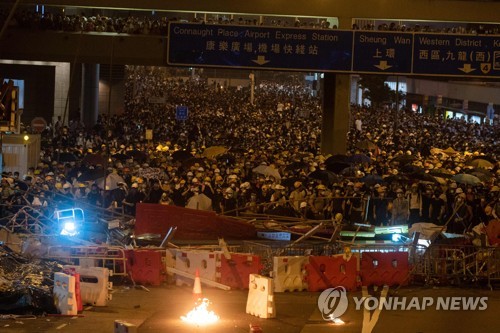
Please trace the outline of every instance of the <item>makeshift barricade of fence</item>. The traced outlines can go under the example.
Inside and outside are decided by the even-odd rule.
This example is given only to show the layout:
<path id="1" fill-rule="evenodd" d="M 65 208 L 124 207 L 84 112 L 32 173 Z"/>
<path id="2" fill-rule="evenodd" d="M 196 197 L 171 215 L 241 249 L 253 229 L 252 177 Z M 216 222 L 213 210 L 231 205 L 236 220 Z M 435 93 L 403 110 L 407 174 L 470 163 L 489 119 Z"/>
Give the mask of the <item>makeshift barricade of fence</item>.
<path id="1" fill-rule="evenodd" d="M 47 252 L 46 257 L 59 260 L 65 261 L 73 265 L 88 267 L 101 267 L 106 268 L 112 271 L 113 276 L 127 276 L 127 268 L 126 263 L 127 259 L 124 248 L 112 246 L 49 246 Z"/>

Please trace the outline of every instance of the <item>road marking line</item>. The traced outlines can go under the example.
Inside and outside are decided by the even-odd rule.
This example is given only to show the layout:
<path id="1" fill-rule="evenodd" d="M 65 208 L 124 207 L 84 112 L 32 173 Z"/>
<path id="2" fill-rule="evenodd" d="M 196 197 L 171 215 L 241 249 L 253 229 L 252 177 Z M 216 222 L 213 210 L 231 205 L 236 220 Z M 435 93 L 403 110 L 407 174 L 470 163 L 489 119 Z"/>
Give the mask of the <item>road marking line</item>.
<path id="1" fill-rule="evenodd" d="M 371 333 L 376 324 L 379 319 L 380 314 L 382 307 L 377 307 L 374 311 L 372 315 L 370 315 L 370 311 L 364 306 L 363 310 L 363 314 L 362 333 Z M 385 300 L 388 293 L 389 288 L 388 286 L 384 286 L 380 296 L 379 305 L 386 301 Z M 362 297 L 369 297 L 368 291 L 366 286 L 362 286 Z"/>
<path id="2" fill-rule="evenodd" d="M 59 325 L 57 328 L 56 326 L 56 330 L 58 330 L 63 328 L 68 325 L 66 324 L 63 324 Z"/>

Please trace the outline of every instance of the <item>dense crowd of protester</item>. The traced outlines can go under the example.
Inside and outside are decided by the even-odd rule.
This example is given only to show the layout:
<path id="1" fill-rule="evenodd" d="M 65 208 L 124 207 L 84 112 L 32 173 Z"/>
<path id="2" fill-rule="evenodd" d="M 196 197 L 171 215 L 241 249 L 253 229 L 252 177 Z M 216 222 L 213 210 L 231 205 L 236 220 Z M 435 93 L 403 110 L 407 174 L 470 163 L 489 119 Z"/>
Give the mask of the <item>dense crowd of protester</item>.
<path id="1" fill-rule="evenodd" d="M 348 151 L 346 155 L 323 156 L 320 150 L 322 113 L 319 100 L 306 86 L 264 82 L 256 84 L 254 105 L 250 103 L 250 88 L 210 85 L 201 77 L 171 78 L 163 68 L 127 67 L 125 110 L 121 115 L 101 115 L 93 128 L 86 128 L 79 122 L 71 121 L 66 125 L 57 122 L 45 131 L 40 163 L 25 175 L 6 173 L 2 180 L 2 216 L 8 216 L 24 205 L 29 205 L 48 215 L 55 209 L 82 206 L 103 213 L 118 212 L 134 216 L 137 203 L 151 203 L 210 210 L 226 215 L 261 214 L 319 220 L 330 219 L 384 225 L 429 222 L 441 225 L 448 223 L 449 230 L 460 233 L 500 216 L 499 123 L 479 124 L 460 119 L 445 119 L 440 115 L 432 116 L 403 109 L 397 112 L 366 106 L 350 106 L 351 127 L 347 137 Z M 176 120 L 176 106 L 187 106 L 188 120 Z M 145 135 L 150 129 L 152 136 Z"/>
<path id="2" fill-rule="evenodd" d="M 273 17 L 247 16 L 234 18 L 225 14 L 189 15 L 177 15 L 173 13 L 157 13 L 153 11 L 148 15 L 139 15 L 129 12 L 125 16 L 119 11 L 112 15 L 98 14 L 87 14 L 84 10 L 78 14 L 67 14 L 59 8 L 46 7 L 43 12 L 39 10 L 20 8 L 9 23 L 10 27 L 51 31 L 80 32 L 101 32 L 131 34 L 164 35 L 168 34 L 168 23 L 177 21 L 196 23 L 256 26 L 268 26 L 291 27 L 319 29 L 334 29 L 338 27 L 326 19 L 313 18 Z M 496 24 L 477 23 L 455 24 L 435 22 L 410 22 L 392 21 L 380 23 L 372 20 L 366 21 L 362 20 L 352 25 L 352 30 L 367 30 L 413 32 L 424 32 L 454 34 L 498 34 L 500 26 Z M 0 8 L 0 25 L 4 22 L 8 15 L 9 8 Z"/>

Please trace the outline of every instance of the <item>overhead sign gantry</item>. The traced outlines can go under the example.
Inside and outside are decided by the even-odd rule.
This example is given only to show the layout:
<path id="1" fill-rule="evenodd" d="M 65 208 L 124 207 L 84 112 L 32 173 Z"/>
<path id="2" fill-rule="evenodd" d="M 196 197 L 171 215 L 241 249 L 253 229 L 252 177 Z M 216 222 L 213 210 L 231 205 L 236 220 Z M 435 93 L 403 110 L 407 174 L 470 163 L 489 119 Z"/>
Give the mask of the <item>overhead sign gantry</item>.
<path id="1" fill-rule="evenodd" d="M 168 65 L 182 65 L 189 66 L 288 70 L 349 73 L 380 73 L 396 75 L 427 75 L 489 77 L 496 78 L 500 77 L 500 36 L 487 35 L 481 36 L 469 35 L 391 32 L 374 31 L 324 30 L 272 27 L 170 23 L 168 39 L 167 61 Z"/>

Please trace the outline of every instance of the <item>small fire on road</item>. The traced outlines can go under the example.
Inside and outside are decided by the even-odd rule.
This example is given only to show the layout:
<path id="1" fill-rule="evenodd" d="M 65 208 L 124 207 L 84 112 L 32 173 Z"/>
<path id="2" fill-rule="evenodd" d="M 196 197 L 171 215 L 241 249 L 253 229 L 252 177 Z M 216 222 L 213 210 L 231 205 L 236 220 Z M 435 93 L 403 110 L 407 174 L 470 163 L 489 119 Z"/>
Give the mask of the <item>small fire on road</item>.
<path id="1" fill-rule="evenodd" d="M 205 326 L 210 325 L 215 323 L 219 320 L 219 316 L 216 315 L 213 311 L 209 310 L 210 302 L 207 298 L 203 298 L 198 300 L 194 309 L 189 312 L 186 316 L 181 316 L 182 320 L 187 323 L 198 326 Z"/>

